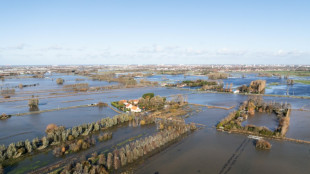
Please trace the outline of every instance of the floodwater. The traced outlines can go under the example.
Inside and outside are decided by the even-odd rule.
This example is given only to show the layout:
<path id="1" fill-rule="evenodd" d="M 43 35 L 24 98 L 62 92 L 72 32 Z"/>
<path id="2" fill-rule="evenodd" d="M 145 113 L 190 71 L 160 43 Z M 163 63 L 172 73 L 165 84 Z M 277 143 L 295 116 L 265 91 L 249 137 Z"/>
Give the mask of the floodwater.
<path id="1" fill-rule="evenodd" d="M 148 159 L 143 164 L 136 167 L 135 173 L 224 173 L 309 173 L 310 169 L 308 163 L 310 159 L 310 145 L 281 141 L 270 140 L 273 149 L 266 151 L 260 151 L 256 150 L 252 139 L 248 139 L 246 135 L 232 134 L 216 131 L 215 127 L 219 121 L 225 117 L 233 110 L 238 108 L 240 103 L 247 99 L 246 95 L 206 93 L 194 91 L 155 87 L 110 90 L 97 93 L 77 93 L 71 96 L 40 99 L 39 109 L 42 110 L 96 103 L 100 101 L 108 103 L 124 99 L 134 99 L 139 98 L 145 93 L 153 92 L 157 95 L 164 96 L 170 99 L 177 94 L 183 94 L 188 97 L 188 102 L 205 105 L 227 107 L 236 106 L 231 110 L 217 109 L 209 109 L 205 107 L 194 107 L 195 109 L 200 108 L 201 112 L 195 112 L 190 116 L 185 118 L 187 123 L 193 122 L 205 125 L 180 141 Z M 80 108 L 54 111 L 22 116 L 14 116 L 6 120 L 0 120 L 0 144 L 7 145 L 12 142 L 44 136 L 46 126 L 51 123 L 64 126 L 68 128 L 74 126 L 99 120 L 105 117 L 111 117 L 118 114 L 107 107 L 100 108 L 95 107 Z M 287 137 L 306 140 L 310 140 L 310 112 L 296 110 L 301 108 L 310 111 L 310 99 L 275 97 L 263 97 L 265 101 L 273 101 L 281 103 L 291 103 L 293 110 L 291 114 L 290 125 L 287 133 Z M 134 128 L 130 127 L 123 127 L 114 131 L 112 140 L 103 143 L 99 143 L 93 148 L 87 150 L 87 154 L 94 151 L 102 151 L 133 136 L 155 133 L 156 129 L 154 125 L 152 126 Z M 28 158 L 9 168 L 7 172 L 15 173 L 19 171 L 29 171 L 29 167 L 42 166 L 44 162 L 50 164 L 62 159 L 53 157 L 51 152 L 46 154 L 38 154 L 32 157 Z M 252 124 L 260 126 L 265 126 L 273 130 L 278 124 L 275 116 L 262 113 L 256 113 L 255 117 L 251 117 L 242 124 Z M 20 101 L 0 103 L 1 112 L 9 114 L 28 112 L 27 100 Z M 201 79 L 203 76 L 185 76 L 181 75 L 164 77 L 160 75 L 147 78 L 155 80 L 161 79 L 175 81 L 174 78 L 179 81 L 190 79 Z M 83 83 L 87 81 L 94 86 L 110 85 L 106 82 L 85 80 L 81 82 L 75 82 L 76 76 L 56 75 L 52 76 L 65 78 L 67 83 Z M 32 87 L 21 89 L 31 91 L 39 89 L 44 85 L 48 90 L 50 85 L 55 89 L 62 89 L 52 79 L 42 79 L 39 87 Z M 232 82 L 235 86 L 260 78 L 253 74 L 243 78 L 232 77 L 223 82 Z M 301 91 L 303 95 L 310 95 L 309 85 L 294 84 L 290 89 Z M 266 90 L 267 93 L 279 93 L 286 92 L 286 85 L 282 84 Z M 273 78 L 267 78 L 267 83 L 277 82 L 284 83 L 284 79 Z M 21 79 L 30 83 L 32 79 Z M 295 91 L 293 95 L 299 95 Z M 10 82 L 8 79 L 5 83 Z"/>
<path id="2" fill-rule="evenodd" d="M 263 126 L 268 128 L 272 131 L 276 130 L 276 129 L 278 126 L 278 120 L 276 116 L 276 114 L 272 113 L 263 113 L 255 112 L 255 115 L 253 116 L 249 116 L 246 120 L 242 122 L 242 126 L 248 125 Z"/>
<path id="3" fill-rule="evenodd" d="M 159 154 L 155 155 L 147 160 L 141 165 L 137 167 L 135 173 L 139 174 L 150 173 L 157 173 L 161 174 L 168 173 L 217 173 L 221 174 L 228 173 L 252 173 L 256 174 L 267 173 L 294 173 L 307 174 L 310 170 L 308 163 L 310 159 L 310 146 L 308 145 L 289 142 L 269 140 L 272 145 L 272 150 L 264 151 L 256 150 L 254 144 L 254 140 L 250 139 L 245 135 L 234 134 L 230 134 L 223 132 L 218 132 L 214 127 L 217 121 L 226 116 L 226 111 L 215 109 L 204 109 L 204 111 L 192 116 L 189 121 L 199 121 L 207 126 L 195 132 L 179 142 L 169 147 L 164 151 Z"/>
<path id="4" fill-rule="evenodd" d="M 101 86 L 114 85 L 119 83 L 114 82 L 108 83 L 110 82 L 102 81 L 95 81 L 86 77 L 77 75 L 69 74 L 60 74 L 56 73 L 50 74 L 46 73 L 44 78 L 19 78 L 5 79 L 5 81 L 0 81 L 0 89 L 3 89 L 15 87 L 19 85 L 19 84 L 28 85 L 34 84 L 38 84 L 40 85 L 30 87 L 26 87 L 21 89 L 17 88 L 15 88 L 16 92 L 22 92 L 36 90 L 44 90 L 57 89 L 61 89 L 63 85 L 59 85 L 55 82 L 57 78 L 61 78 L 64 79 L 64 85 L 66 85 L 78 83 L 88 83 L 90 87 L 95 86 Z M 76 81 L 76 79 L 84 79 L 81 81 Z"/>
<path id="5" fill-rule="evenodd" d="M 6 120 L 0 120 L 0 144 L 6 144 L 10 142 L 33 138 L 44 134 L 45 126 L 52 123 L 69 127 L 85 123 L 93 122 L 99 120 L 104 117 L 108 116 L 110 117 L 117 114 L 117 113 L 108 108 L 101 109 L 97 107 L 87 107 L 85 108 L 80 108 L 63 110 L 20 116 L 14 116 Z M 108 103 L 124 99 L 131 99 L 140 98 L 145 93 L 154 92 L 155 95 L 166 96 L 170 99 L 169 96 L 177 94 L 183 94 L 187 96 L 189 102 L 198 104 L 227 107 L 235 106 L 236 110 L 241 103 L 248 98 L 244 95 L 228 94 L 204 93 L 173 89 L 161 88 L 138 88 L 136 89 L 121 89 L 108 91 L 98 94 L 70 96 L 63 98 L 42 99 L 41 101 L 47 103 L 44 105 L 39 105 L 40 110 L 49 109 L 54 109 L 60 107 L 64 107 L 82 105 L 93 103 L 100 101 Z M 301 108 L 308 109 L 310 108 L 310 103 L 308 99 L 285 98 L 279 97 L 264 97 L 265 101 L 287 102 L 291 104 L 293 109 L 297 109 Z M 27 101 L 21 101 L 17 102 L 13 102 L 1 103 L 0 106 L 4 113 L 12 114 L 28 112 Z M 62 101 L 81 100 L 89 97 L 92 100 L 88 100 L 65 103 L 61 103 Z M 12 107 L 17 103 L 25 106 L 23 107 L 17 108 Z M 24 102 L 23 104 L 19 102 Z"/>
<path id="6" fill-rule="evenodd" d="M 228 82 L 229 86 L 232 82 L 233 86 L 233 89 L 237 89 L 239 87 L 243 85 L 249 85 L 251 81 L 258 80 L 266 80 L 266 87 L 265 94 L 284 95 L 306 96 L 310 96 L 310 85 L 300 83 L 296 83 L 293 85 L 287 85 L 286 83 L 286 79 L 283 78 L 279 79 L 279 77 L 259 77 L 257 73 L 250 74 L 246 74 L 246 78 L 242 78 L 242 73 L 231 73 L 232 76 L 227 79 L 223 79 L 221 80 L 224 84 L 225 86 Z M 153 81 L 157 81 L 163 83 L 179 83 L 186 80 L 196 80 L 200 79 L 204 80 L 208 80 L 208 76 L 186 75 L 154 75 L 146 78 L 148 80 Z M 289 79 L 298 80 L 309 80 L 310 78 L 309 76 L 304 77 L 290 76 Z M 273 83 L 278 83 L 278 85 L 269 85 Z"/>
<path id="7" fill-rule="evenodd" d="M 101 142 L 97 141 L 96 145 L 86 150 L 81 151 L 77 153 L 73 153 L 65 156 L 66 157 L 55 157 L 51 151 L 45 153 L 41 153 L 27 158 L 6 169 L 6 173 L 10 173 L 14 174 L 21 173 L 26 173 L 31 171 L 35 169 L 38 169 L 45 166 L 49 164 L 53 164 L 60 161 L 64 161 L 65 163 L 64 165 L 74 160 L 78 160 L 85 156 L 85 157 L 89 157 L 92 153 L 96 152 L 99 154 L 103 152 L 104 153 L 113 151 L 116 147 L 117 144 L 121 144 L 117 148 L 123 147 L 124 142 L 131 138 L 137 139 L 154 134 L 156 131 L 156 125 L 152 124 L 143 126 L 133 127 L 127 125 L 130 123 L 126 123 L 126 124 L 112 128 L 112 129 L 108 130 L 113 133 L 111 140 Z M 92 136 L 97 140 L 97 134 Z M 70 160 L 66 160 L 66 158 L 70 158 Z"/>
<path id="8" fill-rule="evenodd" d="M 45 135 L 45 130 L 47 125 L 53 123 L 57 125 L 62 125 L 68 128 L 86 123 L 94 122 L 106 117 L 112 117 L 117 114 L 116 112 L 111 109 L 107 107 L 100 108 L 98 107 L 88 107 L 84 108 L 79 108 L 47 112 L 22 116 L 14 116 L 6 120 L 0 120 L 0 144 L 4 144 L 7 145 L 11 143 L 11 142 L 15 142 L 28 139 L 31 140 L 36 137 L 41 137 Z"/>
<path id="9" fill-rule="evenodd" d="M 310 141 L 310 112 L 308 111 L 304 111 L 292 110 L 290 118 L 290 125 L 286 134 L 287 137 L 301 139 Z"/>

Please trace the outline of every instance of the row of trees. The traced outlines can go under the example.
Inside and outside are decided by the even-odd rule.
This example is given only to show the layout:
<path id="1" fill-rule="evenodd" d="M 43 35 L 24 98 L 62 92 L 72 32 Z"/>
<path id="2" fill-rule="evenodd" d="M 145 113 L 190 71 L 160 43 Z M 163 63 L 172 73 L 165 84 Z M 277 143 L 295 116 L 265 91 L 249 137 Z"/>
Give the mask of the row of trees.
<path id="1" fill-rule="evenodd" d="M 207 75 L 210 80 L 225 79 L 227 79 L 229 75 L 230 74 L 225 73 L 221 73 L 217 72 L 218 73 L 211 73 Z"/>
<path id="2" fill-rule="evenodd" d="M 198 79 L 199 80 L 187 80 L 182 82 L 182 84 L 185 84 L 190 87 L 194 87 L 207 85 L 212 86 L 212 85 L 216 85 L 219 84 L 215 81 L 210 81 Z"/>
<path id="3" fill-rule="evenodd" d="M 145 98 L 143 97 L 139 99 L 139 103 L 138 105 L 139 107 L 144 109 L 147 110 L 158 110 L 163 109 L 165 104 L 166 98 L 164 97 L 158 96 L 154 96 L 156 97 L 145 97 Z"/>
<path id="4" fill-rule="evenodd" d="M 11 98 L 9 97 L 15 94 L 15 89 L 3 89 L 5 90 L 1 90 L 1 95 L 5 98 Z"/>
<path id="5" fill-rule="evenodd" d="M 288 128 L 289 124 L 290 108 L 291 108 L 290 104 L 284 103 L 268 102 L 264 102 L 261 96 L 249 96 L 248 100 L 241 105 L 237 111 L 232 112 L 226 117 L 218 123 L 217 128 L 222 129 L 228 131 L 232 129 L 236 129 L 245 131 L 249 131 L 256 134 L 267 136 L 284 136 Z M 278 128 L 274 131 L 272 131 L 266 127 L 259 127 L 254 125 L 250 125 L 242 126 L 241 122 L 247 119 L 249 114 L 254 116 L 255 112 L 267 112 L 276 114 L 279 121 Z"/>
<path id="6" fill-rule="evenodd" d="M 68 143 L 54 148 L 53 153 L 56 157 L 59 157 L 69 153 L 77 152 L 81 150 L 85 150 L 96 144 L 96 139 L 91 136 L 89 137 L 85 137 L 84 139 L 80 139 L 76 140 L 73 142 Z"/>
<path id="7" fill-rule="evenodd" d="M 287 102 L 283 103 L 278 103 L 274 101 L 266 102 L 263 100 L 262 96 L 249 96 L 247 101 L 244 102 L 239 108 L 239 110 L 244 111 L 253 116 L 255 111 L 260 112 L 274 113 L 279 117 L 285 117 L 291 107 L 292 106 L 288 103 Z"/>
<path id="8" fill-rule="evenodd" d="M 87 83 L 76 83 L 78 84 L 64 85 L 63 88 L 64 90 L 71 91 L 87 91 L 89 88 L 89 84 Z"/>
<path id="9" fill-rule="evenodd" d="M 185 123 L 180 124 L 179 122 L 175 122 L 174 124 L 170 122 L 171 125 L 173 125 L 170 130 L 166 129 L 155 134 L 155 135 L 139 139 L 134 142 L 127 144 L 119 149 L 115 149 L 114 151 L 107 154 L 101 153 L 103 154 L 98 155 L 95 153 L 87 160 L 83 160 L 79 162 L 68 165 L 61 173 L 108 173 L 107 169 L 108 170 L 117 170 L 147 155 L 180 137 L 182 135 L 190 131 L 190 125 L 186 125 Z"/>
<path id="10" fill-rule="evenodd" d="M 23 141 L 20 141 L 16 143 L 12 143 L 8 146 L 0 145 L 0 162 L 10 159 L 14 159 L 18 158 L 23 155 L 28 154 L 36 150 L 41 150 L 51 146 L 56 145 L 77 139 L 82 136 L 86 136 L 93 132 L 97 132 L 103 129 L 107 129 L 118 124 L 120 124 L 136 118 L 134 115 L 128 114 L 121 114 L 115 116 L 112 118 L 104 118 L 96 122 L 81 125 L 66 129 L 61 126 L 56 129 L 53 129 L 47 132 L 47 135 L 41 138 L 35 138 L 31 141 L 27 140 Z"/>

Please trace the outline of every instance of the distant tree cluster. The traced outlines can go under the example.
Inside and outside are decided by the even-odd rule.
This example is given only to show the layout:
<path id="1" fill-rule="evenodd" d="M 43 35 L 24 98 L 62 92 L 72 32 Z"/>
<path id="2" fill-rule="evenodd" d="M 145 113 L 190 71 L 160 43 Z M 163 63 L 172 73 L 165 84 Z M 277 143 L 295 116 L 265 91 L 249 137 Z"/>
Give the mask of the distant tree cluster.
<path id="1" fill-rule="evenodd" d="M 1 95 L 5 97 L 6 98 L 10 98 L 5 96 L 10 96 L 15 94 L 15 89 L 3 89 L 5 90 L 1 90 Z"/>
<path id="2" fill-rule="evenodd" d="M 225 79 L 227 79 L 229 75 L 230 74 L 225 73 L 221 73 L 220 72 L 216 73 L 211 73 L 207 75 L 210 80 Z"/>
<path id="3" fill-rule="evenodd" d="M 148 94 L 144 94 L 139 100 L 139 102 L 138 106 L 143 109 L 146 110 L 158 110 L 163 109 L 163 108 L 165 104 L 166 98 L 164 97 L 158 96 L 154 96 L 154 93 L 146 93 Z"/>
<path id="4" fill-rule="evenodd" d="M 157 86 L 160 84 L 156 81 L 149 81 L 145 79 L 141 79 L 139 82 L 140 85 L 145 86 Z"/>
<path id="5" fill-rule="evenodd" d="M 217 85 L 219 84 L 215 81 L 210 81 L 198 79 L 199 80 L 187 80 L 182 82 L 182 84 L 185 84 L 190 87 L 196 87 L 200 86 L 200 87 L 205 85 L 212 86 Z"/>
<path id="6" fill-rule="evenodd" d="M 64 85 L 63 88 L 64 90 L 73 91 L 79 91 L 84 92 L 88 91 L 89 87 L 89 84 L 87 83 L 76 83 L 78 84 Z"/>
<path id="7" fill-rule="evenodd" d="M 252 81 L 249 86 L 243 85 L 242 86 L 238 88 L 241 94 L 242 93 L 248 93 L 263 94 L 265 92 L 266 82 L 265 80 L 254 80 L 256 81 Z"/>
<path id="8" fill-rule="evenodd" d="M 64 79 L 60 78 L 58 78 L 57 77 L 56 82 L 58 85 L 62 85 L 64 83 Z"/>
<path id="9" fill-rule="evenodd" d="M 107 81 L 110 82 L 115 80 L 113 79 L 117 76 L 116 75 L 115 73 L 105 72 L 107 73 L 94 75 L 91 76 L 93 80 Z"/>
<path id="10" fill-rule="evenodd" d="M 59 157 L 69 153 L 78 152 L 81 150 L 85 150 L 96 144 L 96 142 L 95 138 L 91 137 L 85 137 L 84 139 L 80 139 L 76 140 L 73 142 L 68 143 L 54 148 L 53 153 L 56 157 Z"/>
<path id="11" fill-rule="evenodd" d="M 271 73 L 264 73 L 262 72 L 258 74 L 258 77 L 272 77 L 274 75 Z"/>

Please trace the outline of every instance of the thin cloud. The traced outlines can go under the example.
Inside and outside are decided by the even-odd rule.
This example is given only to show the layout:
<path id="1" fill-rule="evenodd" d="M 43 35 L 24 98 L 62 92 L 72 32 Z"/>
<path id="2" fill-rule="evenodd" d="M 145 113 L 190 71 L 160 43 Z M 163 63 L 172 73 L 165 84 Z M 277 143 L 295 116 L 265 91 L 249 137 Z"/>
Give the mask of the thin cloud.
<path id="1" fill-rule="evenodd" d="M 280 49 L 281 50 L 276 51 L 274 54 L 274 56 L 284 57 L 289 56 L 295 56 L 293 57 L 300 56 L 304 56 L 302 55 L 306 56 L 308 53 L 296 50 L 292 50 L 288 51 Z"/>
<path id="2" fill-rule="evenodd" d="M 28 46 L 27 44 L 22 43 L 20 44 L 19 44 L 11 46 L 4 47 L 0 47 L 0 50 L 22 50 Z"/>

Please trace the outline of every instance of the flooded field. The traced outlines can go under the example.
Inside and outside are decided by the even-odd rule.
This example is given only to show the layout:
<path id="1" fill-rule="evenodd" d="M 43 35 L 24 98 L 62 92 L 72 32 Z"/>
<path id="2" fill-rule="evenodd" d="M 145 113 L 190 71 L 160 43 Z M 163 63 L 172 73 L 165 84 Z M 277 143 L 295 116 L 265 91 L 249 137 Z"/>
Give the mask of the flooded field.
<path id="1" fill-rule="evenodd" d="M 307 162 L 310 158 L 310 144 L 301 144 L 280 140 L 269 139 L 273 149 L 266 151 L 256 150 L 254 140 L 245 135 L 216 131 L 216 125 L 231 112 L 239 107 L 242 102 L 248 99 L 247 95 L 217 93 L 208 93 L 195 90 L 158 87 L 124 88 L 120 89 L 69 93 L 63 91 L 61 86 L 57 85 L 53 79 L 60 77 L 65 79 L 66 84 L 74 84 L 76 78 L 82 78 L 92 86 L 102 86 L 116 84 L 103 81 L 93 81 L 85 77 L 70 75 L 53 74 L 43 79 L 9 79 L 1 83 L 4 88 L 11 85 L 39 83 L 39 86 L 20 89 L 16 88 L 16 94 L 9 100 L 1 98 L 0 108 L 1 112 L 14 115 L 6 120 L 0 120 L 0 143 L 7 146 L 13 142 L 23 141 L 27 139 L 31 140 L 36 137 L 42 137 L 46 135 L 45 130 L 47 126 L 52 123 L 69 128 L 87 123 L 95 122 L 104 118 L 111 118 L 119 113 L 110 108 L 111 102 L 125 100 L 139 99 L 143 94 L 150 93 L 164 97 L 168 100 L 172 100 L 179 94 L 185 97 L 188 103 L 197 105 L 189 105 L 190 112 L 181 116 L 187 124 L 193 123 L 197 124 L 198 129 L 147 158 L 124 167 L 135 173 L 266 173 L 309 173 L 310 168 Z M 113 136 L 112 140 L 101 142 L 97 141 L 95 146 L 77 153 L 69 154 L 59 158 L 54 156 L 51 149 L 46 151 L 28 156 L 14 164 L 5 168 L 5 173 L 27 173 L 31 171 L 43 171 L 44 167 L 61 163 L 63 168 L 67 163 L 66 159 L 77 160 L 85 156 L 89 157 L 93 152 L 106 153 L 111 151 L 127 142 L 133 141 L 138 137 L 146 137 L 159 132 L 158 127 L 155 123 L 149 125 L 134 127 L 128 123 L 112 128 Z M 285 137 L 310 141 L 309 127 L 310 121 L 309 113 L 310 107 L 310 100 L 301 98 L 263 96 L 265 102 L 290 103 L 292 110 L 290 117 L 290 124 Z M 273 131 L 277 128 L 279 119 L 273 114 L 255 112 L 255 115 L 242 122 L 242 126 L 249 124 L 266 127 Z M 160 75 L 155 75 L 147 78 L 149 80 L 176 83 L 185 80 L 207 79 L 206 76 Z M 262 77 L 267 80 L 267 84 L 276 82 L 280 84 L 266 89 L 266 94 L 281 94 L 287 91 L 287 86 L 284 79 Z M 235 87 L 246 84 L 258 78 L 256 74 L 251 74 L 242 79 L 239 74 L 235 74 L 222 82 L 233 83 Z M 309 85 L 296 84 L 288 90 L 294 91 L 294 95 L 309 96 Z M 32 94 L 40 98 L 38 113 L 30 113 L 27 101 Z M 100 107 L 91 105 L 100 102 L 106 102 L 110 107 Z M 98 140 L 98 133 L 90 135 Z M 15 116 L 22 113 L 28 113 L 21 116 Z M 121 170 L 112 171 L 118 174 Z M 207 108 L 211 106 L 223 108 Z M 56 90 L 56 94 L 50 90 Z"/>
<path id="2" fill-rule="evenodd" d="M 157 130 L 155 125 L 151 125 L 140 127 L 132 127 L 127 125 L 123 125 L 110 131 L 113 133 L 113 137 L 111 140 L 103 142 L 97 142 L 95 147 L 81 152 L 77 153 L 70 154 L 63 157 L 55 157 L 51 151 L 47 153 L 34 155 L 36 156 L 29 157 L 18 163 L 12 166 L 7 169 L 7 173 L 26 173 L 38 168 L 43 167 L 49 164 L 53 164 L 59 162 L 63 162 L 64 165 L 79 159 L 80 158 L 84 158 L 88 155 L 90 155 L 95 152 L 99 153 L 113 150 L 120 145 L 117 144 L 122 144 L 127 141 L 131 138 L 139 138 L 151 135 L 153 133 Z M 95 134 L 93 137 L 97 137 Z M 66 160 L 70 159 L 70 161 Z"/>
<path id="3" fill-rule="evenodd" d="M 233 84 L 233 88 L 235 89 L 245 84 L 246 85 L 250 84 L 251 81 L 258 80 L 266 80 L 267 86 L 265 93 L 266 94 L 283 95 L 310 96 L 310 85 L 300 83 L 296 83 L 293 85 L 287 85 L 287 79 L 276 77 L 259 77 L 257 73 L 250 74 L 246 74 L 244 78 L 242 78 L 242 74 L 240 73 L 232 73 L 231 76 L 226 79 L 222 79 L 223 84 Z M 207 76 L 184 75 L 153 75 L 155 76 L 151 76 L 147 77 L 147 80 L 154 81 L 158 81 L 164 83 L 179 83 L 186 80 L 196 80 L 200 79 L 204 80 L 208 80 Z M 310 78 L 310 77 L 306 76 L 305 77 L 291 76 L 290 79 L 295 80 L 309 80 Z"/>
<path id="4" fill-rule="evenodd" d="M 16 116 L 9 119 L 0 121 L 0 144 L 5 144 L 7 145 L 12 142 L 17 142 L 17 141 L 29 139 L 30 140 L 36 137 L 42 137 L 45 133 L 45 129 L 47 125 L 53 123 L 57 125 L 61 125 L 69 128 L 78 125 L 86 123 L 94 122 L 106 117 L 112 117 L 117 114 L 116 112 L 111 109 L 106 107 L 102 108 L 94 107 L 89 107 L 85 108 L 80 108 L 64 110 L 34 114 L 22 116 Z"/>
<path id="5" fill-rule="evenodd" d="M 294 110 L 292 113 L 290 122 L 290 126 L 286 135 L 288 137 L 292 137 L 304 140 L 306 140 L 310 141 L 310 136 L 309 131 L 310 133 L 310 126 L 309 128 L 310 122 L 310 112 L 308 111 L 303 111 Z"/>
<path id="6" fill-rule="evenodd" d="M 254 116 L 249 116 L 248 119 L 242 122 L 242 126 L 248 125 L 263 126 L 264 126 L 273 131 L 277 128 L 278 124 L 278 120 L 275 114 L 262 113 L 256 112 Z"/>
<path id="7" fill-rule="evenodd" d="M 226 116 L 227 112 L 225 111 L 214 109 L 204 109 L 203 111 L 192 117 L 187 121 L 198 121 L 206 125 L 205 127 L 178 143 L 170 147 L 161 153 L 154 156 L 148 160 L 142 165 L 138 166 L 135 173 L 209 173 L 253 173 L 257 174 L 262 173 L 297 173 L 306 174 L 310 170 L 310 166 L 306 164 L 310 157 L 309 149 L 310 149 L 309 145 L 292 143 L 288 142 L 271 140 L 272 148 L 270 151 L 256 151 L 254 144 L 254 140 L 248 138 L 244 135 L 231 134 L 219 132 L 218 133 L 214 127 L 217 123 L 217 121 Z"/>

